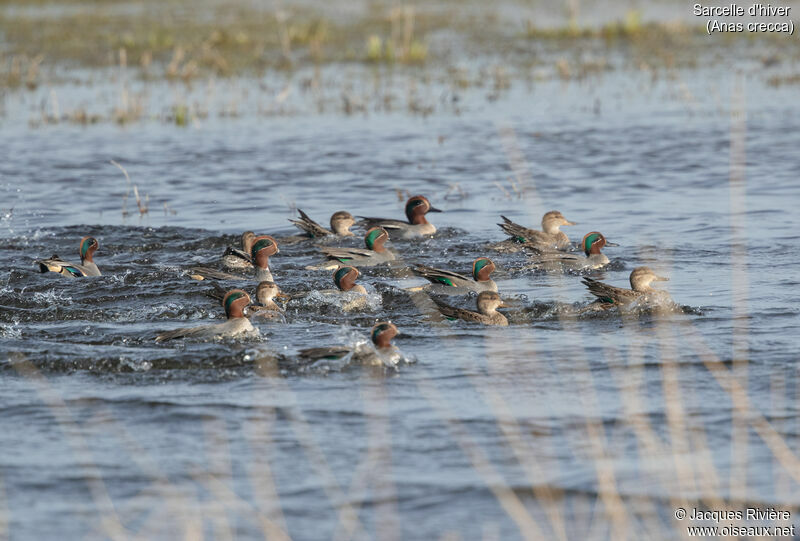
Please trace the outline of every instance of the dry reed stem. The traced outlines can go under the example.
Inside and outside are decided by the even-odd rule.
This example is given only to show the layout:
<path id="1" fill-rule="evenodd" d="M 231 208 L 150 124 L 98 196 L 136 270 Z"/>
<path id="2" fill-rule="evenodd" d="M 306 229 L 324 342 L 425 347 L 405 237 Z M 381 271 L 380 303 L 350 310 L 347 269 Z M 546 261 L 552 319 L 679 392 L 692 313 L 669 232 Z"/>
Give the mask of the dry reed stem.
<path id="1" fill-rule="evenodd" d="M 91 451 L 85 439 L 81 435 L 80 427 L 69 413 L 69 409 L 63 399 L 38 370 L 28 359 L 13 364 L 15 370 L 33 384 L 35 391 L 43 402 L 49 407 L 69 446 L 76 457 L 78 462 L 84 466 L 87 476 L 86 481 L 90 495 L 100 514 L 99 521 L 105 536 L 114 540 L 122 540 L 127 538 L 127 533 L 118 516 L 98 466 L 93 459 Z"/>

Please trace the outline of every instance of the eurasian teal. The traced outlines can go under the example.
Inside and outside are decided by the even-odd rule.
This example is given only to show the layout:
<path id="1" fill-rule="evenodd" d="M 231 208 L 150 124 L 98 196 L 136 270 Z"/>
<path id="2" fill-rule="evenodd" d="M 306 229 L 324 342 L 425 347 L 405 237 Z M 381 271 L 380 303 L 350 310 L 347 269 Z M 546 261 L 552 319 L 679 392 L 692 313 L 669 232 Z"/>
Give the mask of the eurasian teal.
<path id="1" fill-rule="evenodd" d="M 489 277 L 495 269 L 495 265 L 489 258 L 482 257 L 475 259 L 472 265 L 472 277 L 465 276 L 457 273 L 416 264 L 411 270 L 417 275 L 432 282 L 423 286 L 407 289 L 411 291 L 427 291 L 431 293 L 450 295 L 460 295 L 472 292 L 497 291 L 497 284 Z"/>
<path id="2" fill-rule="evenodd" d="M 610 262 L 606 255 L 600 251 L 605 246 L 618 246 L 618 244 L 608 242 L 600 232 L 590 232 L 584 236 L 581 245 L 584 251 L 585 256 L 554 251 L 537 251 L 540 255 L 531 258 L 532 263 L 524 268 L 533 268 L 551 271 L 566 270 L 576 271 L 602 268 Z"/>
<path id="3" fill-rule="evenodd" d="M 229 337 L 258 336 L 259 332 L 244 315 L 244 310 L 250 303 L 250 296 L 244 291 L 237 288 L 228 292 L 223 299 L 222 303 L 227 318 L 226 322 L 167 331 L 158 335 L 155 340 L 159 342 L 171 339 L 183 337 L 214 338 Z"/>
<path id="4" fill-rule="evenodd" d="M 245 310 L 245 316 L 250 317 L 254 316 L 269 319 L 283 319 L 283 309 L 273 300 L 277 297 L 289 298 L 289 296 L 281 292 L 277 284 L 271 281 L 262 281 L 257 286 L 255 292 L 255 296 L 257 304 L 250 304 Z M 224 298 L 227 293 L 225 289 L 216 282 L 212 282 L 213 289 L 208 293 L 209 296 L 220 301 Z"/>
<path id="5" fill-rule="evenodd" d="M 247 317 L 257 317 L 265 319 L 284 319 L 283 313 L 285 311 L 273 300 L 277 297 L 281 297 L 288 298 L 288 295 L 283 294 L 275 282 L 269 281 L 261 281 L 256 288 L 256 300 L 258 304 L 251 304 L 246 311 Z"/>
<path id="6" fill-rule="evenodd" d="M 570 241 L 566 234 L 559 230 L 561 226 L 578 225 L 565 219 L 561 212 L 554 210 L 544 214 L 541 222 L 542 230 L 540 231 L 524 227 L 501 215 L 504 223 L 498 224 L 502 230 L 512 238 L 492 246 L 499 251 L 514 252 L 527 248 L 550 249 L 564 250 L 570 248 Z"/>
<path id="7" fill-rule="evenodd" d="M 392 345 L 391 341 L 399 332 L 396 326 L 390 322 L 380 322 L 373 326 L 370 336 L 373 346 L 365 343 L 359 344 L 353 347 L 347 346 L 310 348 L 299 351 L 299 355 L 302 359 L 312 362 L 323 360 L 339 360 L 349 355 L 352 360 L 369 365 L 377 365 L 394 366 L 402 359 L 402 355 L 396 347 Z"/>
<path id="8" fill-rule="evenodd" d="M 99 246 L 98 241 L 92 237 L 82 237 L 79 248 L 81 263 L 77 264 L 69 263 L 61 260 L 57 255 L 53 255 L 50 259 L 38 260 L 34 263 L 39 264 L 40 272 L 44 273 L 49 272 L 55 272 L 63 275 L 72 277 L 93 276 L 100 276 L 101 272 L 93 260 L 93 256 Z"/>
<path id="9" fill-rule="evenodd" d="M 250 258 L 253 262 L 254 270 L 254 278 L 258 281 L 273 281 L 273 277 L 269 267 L 269 257 L 280 252 L 277 243 L 273 237 L 266 235 L 254 237 L 252 244 L 250 254 Z M 200 280 L 207 279 L 230 280 L 249 280 L 250 278 L 241 275 L 231 274 L 207 267 L 193 267 L 190 271 L 190 276 L 195 279 Z"/>
<path id="10" fill-rule="evenodd" d="M 395 255 L 383 246 L 389 236 L 387 231 L 381 227 L 373 227 L 366 232 L 365 237 L 366 250 L 353 248 L 321 247 L 320 251 L 327 257 L 327 261 L 316 265 L 306 266 L 307 270 L 333 270 L 342 265 L 367 266 L 373 266 L 395 260 Z"/>
<path id="11" fill-rule="evenodd" d="M 666 291 L 654 289 L 649 285 L 654 281 L 666 281 L 670 279 L 658 275 L 647 266 L 636 267 L 631 273 L 630 278 L 631 289 L 620 288 L 603 283 L 588 277 L 583 279 L 583 283 L 588 288 L 589 292 L 598 298 L 596 302 L 607 306 L 626 305 L 639 299 L 656 304 L 669 300 L 669 295 Z"/>
<path id="12" fill-rule="evenodd" d="M 354 236 L 350 229 L 355 223 L 353 216 L 349 212 L 343 211 L 338 211 L 333 214 L 330 219 L 331 230 L 326 229 L 314 221 L 305 213 L 301 209 L 297 209 L 301 219 L 288 219 L 297 227 L 306 233 L 309 238 L 319 238 L 332 235 L 343 236 Z"/>
<path id="13" fill-rule="evenodd" d="M 434 302 L 437 306 L 438 310 L 448 319 L 460 319 L 469 322 L 481 323 L 486 325 L 507 326 L 508 322 L 505 316 L 497 311 L 497 308 L 507 307 L 497 292 L 493 291 L 484 291 L 479 294 L 476 301 L 478 313 L 469 310 L 453 307 L 433 298 Z"/>
<path id="14" fill-rule="evenodd" d="M 363 217 L 360 223 L 368 227 L 380 226 L 389 231 L 395 232 L 399 233 L 399 238 L 408 238 L 432 235 L 436 232 L 436 227 L 427 221 L 425 215 L 429 212 L 443 212 L 439 209 L 432 207 L 427 198 L 421 195 L 417 195 L 410 198 L 407 202 L 405 208 L 405 212 L 408 221 L 406 222 L 399 220 L 367 217 Z"/>
<path id="15" fill-rule="evenodd" d="M 366 289 L 361 284 L 356 284 L 356 280 L 361 273 L 354 267 L 350 266 L 343 266 L 335 270 L 333 274 L 334 282 L 340 292 L 351 292 L 366 295 L 367 293 Z"/>
<path id="16" fill-rule="evenodd" d="M 360 273 L 354 266 L 341 266 L 334 271 L 332 277 L 337 289 L 325 289 L 296 293 L 292 295 L 292 299 L 307 299 L 306 304 L 313 304 L 318 307 L 322 305 L 331 305 L 339 308 L 344 312 L 369 310 L 372 304 L 376 303 L 376 299 L 370 299 L 367 291 L 362 285 L 355 283 Z"/>
<path id="17" fill-rule="evenodd" d="M 256 235 L 251 231 L 247 231 L 242 234 L 241 243 L 243 248 L 240 250 L 234 247 L 228 247 L 222 257 L 222 263 L 225 268 L 232 269 L 251 269 L 253 266 L 250 254 L 252 245 Z"/>

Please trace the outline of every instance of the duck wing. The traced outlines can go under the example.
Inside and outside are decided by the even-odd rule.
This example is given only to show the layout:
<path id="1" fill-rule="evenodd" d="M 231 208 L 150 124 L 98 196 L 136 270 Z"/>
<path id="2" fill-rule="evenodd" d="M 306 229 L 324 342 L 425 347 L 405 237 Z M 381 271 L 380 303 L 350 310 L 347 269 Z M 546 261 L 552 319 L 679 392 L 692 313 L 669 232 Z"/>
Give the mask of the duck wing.
<path id="1" fill-rule="evenodd" d="M 367 258 L 375 254 L 372 250 L 353 248 L 329 247 L 321 247 L 320 251 L 327 256 L 328 259 L 333 259 L 345 262 L 353 259 L 362 258 Z"/>
<path id="2" fill-rule="evenodd" d="M 252 260 L 250 256 L 243 251 L 237 248 L 233 247 L 227 247 L 222 257 L 230 256 L 241 259 L 241 260 L 252 265 Z"/>
<path id="3" fill-rule="evenodd" d="M 172 339 L 186 337 L 190 337 L 205 336 L 213 334 L 213 329 L 218 325 L 205 325 L 201 326 L 178 329 L 167 331 L 158 335 L 155 340 L 156 342 L 160 342 Z"/>
<path id="4" fill-rule="evenodd" d="M 520 242 L 525 242 L 532 241 L 536 238 L 540 238 L 545 233 L 519 225 L 506 217 L 501 215 L 504 222 L 496 224 L 507 234 Z"/>
<path id="5" fill-rule="evenodd" d="M 442 315 L 449 319 L 459 319 L 470 322 L 483 322 L 483 318 L 482 314 L 465 309 L 453 307 L 434 298 L 432 298 L 437 308 Z"/>
<path id="6" fill-rule="evenodd" d="M 300 215 L 300 219 L 289 219 L 294 225 L 303 231 L 312 238 L 317 238 L 334 234 L 314 221 L 305 213 L 302 210 L 298 209 Z"/>
<path id="7" fill-rule="evenodd" d="M 391 219 L 359 216 L 360 220 L 357 225 L 362 227 L 369 228 L 377 226 L 381 226 L 388 231 L 402 229 L 408 227 L 409 223 L 406 221 Z"/>
<path id="8" fill-rule="evenodd" d="M 342 358 L 351 352 L 351 348 L 343 346 L 336 347 L 323 347 L 303 349 L 299 351 L 299 357 L 313 361 L 324 359 L 334 360 Z"/>
<path id="9" fill-rule="evenodd" d="M 591 278 L 586 277 L 581 282 L 586 286 L 590 293 L 597 297 L 602 303 L 617 304 L 625 304 L 629 303 L 641 295 L 637 292 L 629 289 L 621 288 L 609 285 Z"/>
<path id="10" fill-rule="evenodd" d="M 43 260 L 34 261 L 39 267 L 41 273 L 52 272 L 63 274 L 64 276 L 79 277 L 88 276 L 88 270 L 81 265 L 69 263 L 62 260 L 56 254 L 52 258 Z"/>
<path id="11" fill-rule="evenodd" d="M 189 271 L 191 277 L 202 280 L 203 279 L 232 280 L 245 280 L 249 278 L 241 275 L 237 275 L 224 272 L 208 267 L 192 267 Z"/>
<path id="12" fill-rule="evenodd" d="M 435 284 L 456 287 L 466 285 L 474 281 L 463 275 L 449 271 L 418 264 L 416 264 L 411 269 L 413 273 Z"/>

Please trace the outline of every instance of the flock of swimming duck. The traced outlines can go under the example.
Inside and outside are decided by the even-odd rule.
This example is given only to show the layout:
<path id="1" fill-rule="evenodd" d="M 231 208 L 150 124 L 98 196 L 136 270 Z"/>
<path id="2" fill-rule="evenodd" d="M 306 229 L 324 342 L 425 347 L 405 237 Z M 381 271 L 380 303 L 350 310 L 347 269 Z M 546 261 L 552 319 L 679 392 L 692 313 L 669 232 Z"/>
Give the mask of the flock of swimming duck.
<path id="1" fill-rule="evenodd" d="M 405 207 L 406 220 L 363 217 L 357 222 L 349 212 L 341 211 L 332 214 L 329 231 L 300 210 L 300 219 L 289 220 L 302 231 L 305 239 L 352 237 L 351 226 L 365 227 L 364 249 L 324 245 L 318 248 L 326 259 L 306 269 L 332 271 L 336 290 L 325 290 L 326 294 L 347 296 L 348 303 L 367 296 L 366 288 L 355 282 L 360 274 L 358 268 L 389 264 L 395 260 L 395 254 L 384 246 L 389 237 L 410 239 L 428 237 L 436 233 L 436 227 L 425 219 L 428 212 L 442 212 L 432 206 L 426 197 L 420 195 L 409 198 Z M 260 333 L 249 320 L 256 317 L 272 319 L 281 317 L 282 310 L 274 298 L 287 297 L 274 282 L 268 259 L 280 252 L 275 237 L 248 232 L 242 234 L 242 249 L 229 247 L 222 256 L 221 264 L 225 271 L 209 267 L 193 267 L 188 274 L 196 280 L 255 280 L 256 305 L 244 289 L 225 290 L 215 283 L 215 296 L 221 300 L 226 316 L 226 322 L 172 330 L 159 334 L 156 341 L 185 337 L 243 337 Z M 557 211 L 549 211 L 542 217 L 541 230 L 526 228 L 502 216 L 501 228 L 509 237 L 504 241 L 491 245 L 491 249 L 502 252 L 526 252 L 529 262 L 524 268 L 575 271 L 603 268 L 610 260 L 600 251 L 606 246 L 617 246 L 595 231 L 585 234 L 576 252 L 561 227 L 576 225 Z M 471 276 L 423 265 L 413 265 L 410 271 L 430 282 L 423 286 L 408 288 L 409 294 L 428 293 L 442 317 L 489 325 L 508 325 L 507 318 L 496 309 L 506 307 L 491 276 L 496 266 L 488 257 L 479 257 L 473 261 Z M 596 310 L 627 306 L 637 301 L 660 303 L 669 298 L 665 291 L 653 289 L 650 283 L 669 279 L 657 275 L 649 267 L 636 267 L 630 275 L 631 289 L 612 286 L 584 276 L 582 282 L 597 299 L 586 308 Z M 339 358 L 350 355 L 365 362 L 394 363 L 399 354 L 391 340 L 399 331 L 390 321 L 381 321 L 372 328 L 370 337 L 374 347 L 361 348 L 357 351 L 348 346 L 304 349 L 298 355 L 310 361 Z M 42 273 L 53 272 L 72 277 L 97 276 L 101 273 L 93 258 L 99 246 L 96 238 L 84 237 L 80 242 L 80 264 L 66 262 L 57 257 L 35 261 Z M 477 311 L 454 307 L 440 299 L 438 295 L 465 295 L 477 292 Z"/>

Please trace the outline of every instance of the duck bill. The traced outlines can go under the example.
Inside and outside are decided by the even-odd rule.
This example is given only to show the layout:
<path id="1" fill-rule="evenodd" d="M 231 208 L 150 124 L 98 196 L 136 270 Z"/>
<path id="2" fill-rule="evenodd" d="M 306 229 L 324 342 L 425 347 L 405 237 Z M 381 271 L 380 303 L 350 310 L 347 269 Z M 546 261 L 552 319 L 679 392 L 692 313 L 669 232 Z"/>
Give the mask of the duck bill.
<path id="1" fill-rule="evenodd" d="M 508 303 L 510 302 L 502 301 L 498 306 L 498 308 L 512 308 L 513 306 L 513 304 Z"/>
<path id="2" fill-rule="evenodd" d="M 576 222 L 574 222 L 565 220 L 564 224 L 563 225 L 567 226 L 571 226 L 580 225 Z"/>
<path id="3" fill-rule="evenodd" d="M 277 298 L 287 299 L 288 300 L 292 298 L 291 295 L 289 295 L 283 292 L 278 292 L 276 295 Z"/>
<path id="4" fill-rule="evenodd" d="M 669 278 L 660 276 L 656 276 L 655 279 L 655 281 L 669 281 Z"/>
<path id="5" fill-rule="evenodd" d="M 608 247 L 617 247 L 621 246 L 619 244 L 607 241 L 606 240 L 605 246 Z"/>
<path id="6" fill-rule="evenodd" d="M 431 206 L 430 208 L 429 206 L 428 212 L 436 212 L 438 213 L 443 212 L 442 210 Z"/>

